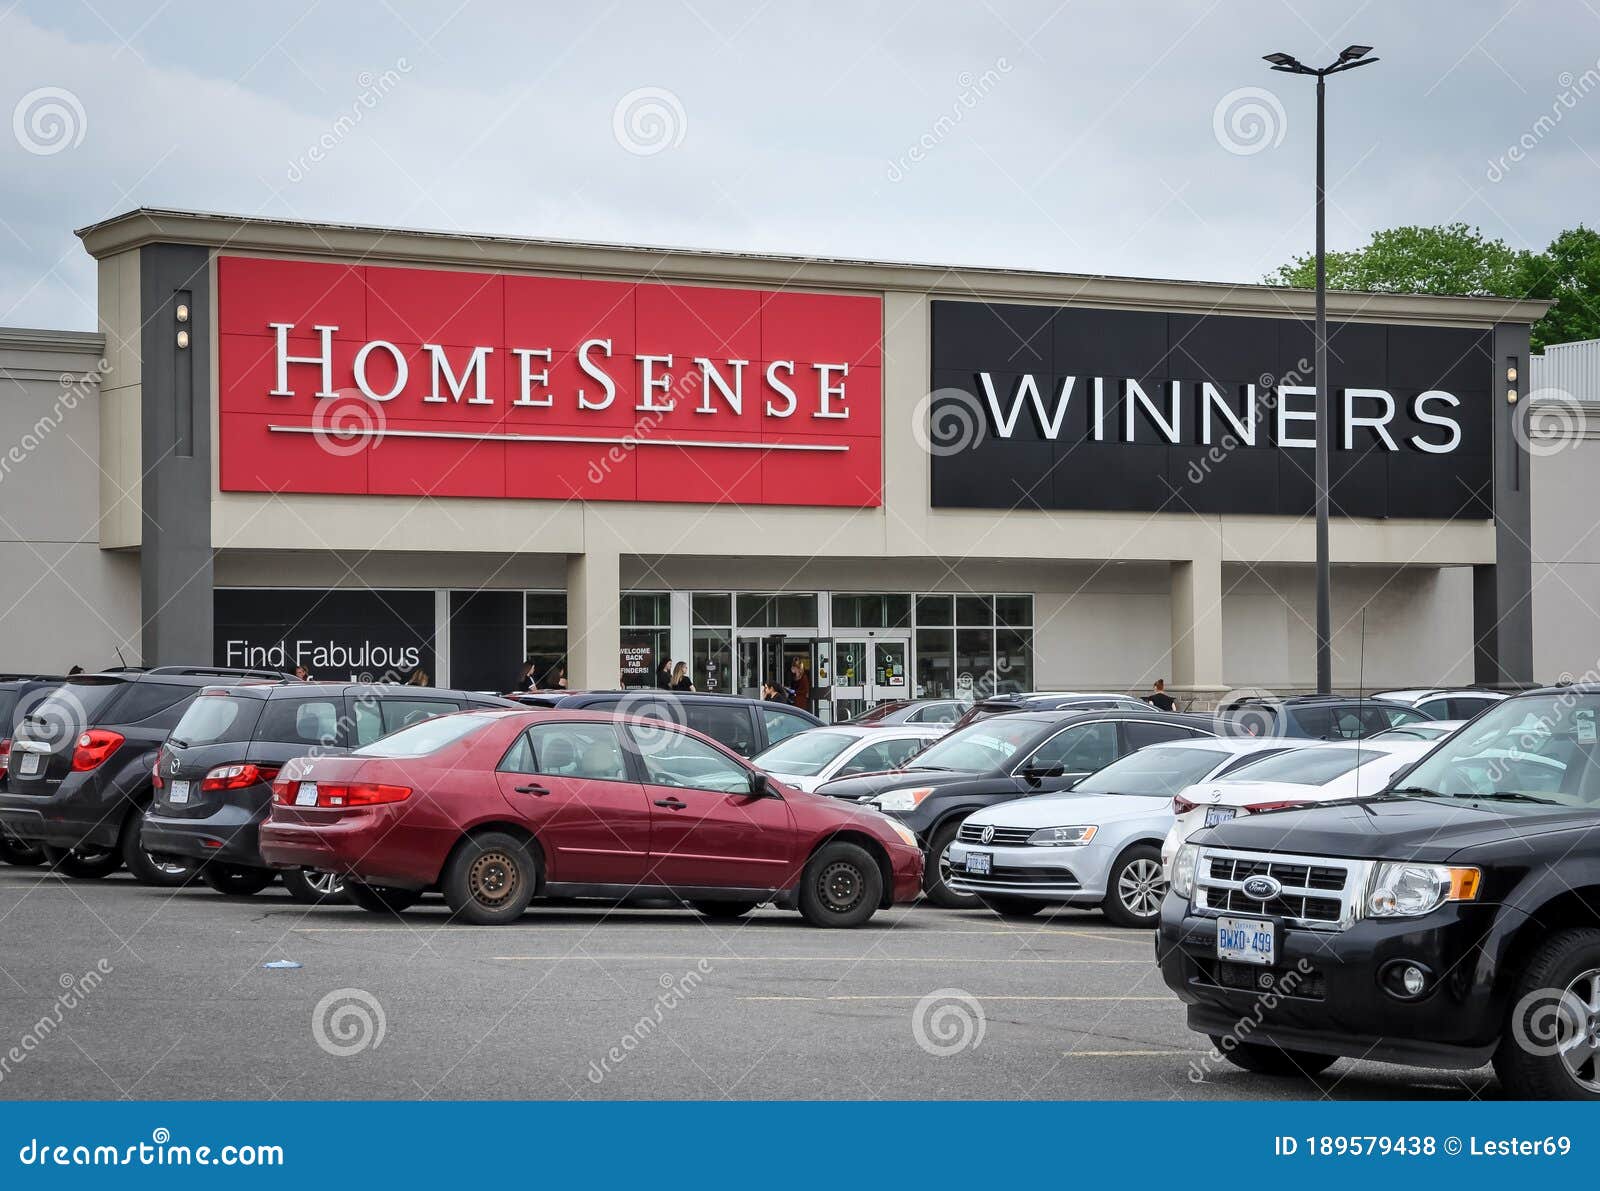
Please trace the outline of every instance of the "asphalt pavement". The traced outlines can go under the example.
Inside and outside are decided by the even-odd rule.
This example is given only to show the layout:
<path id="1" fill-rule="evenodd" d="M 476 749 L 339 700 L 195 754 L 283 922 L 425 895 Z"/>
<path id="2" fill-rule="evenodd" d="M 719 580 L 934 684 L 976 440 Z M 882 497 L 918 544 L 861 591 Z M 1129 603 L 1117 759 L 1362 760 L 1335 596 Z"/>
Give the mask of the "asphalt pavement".
<path id="1" fill-rule="evenodd" d="M 303 908 L 275 888 L 253 898 L 231 900 L 202 887 L 173 891 L 142 888 L 125 876 L 74 882 L 35 870 L 0 867 L 0 1099 L 1068 1099 L 1493 1098 L 1500 1094 L 1491 1072 L 1422 1071 L 1341 1061 L 1314 1084 L 1252 1076 L 1213 1061 L 1154 967 L 1151 935 L 1112 927 L 1098 914 L 1069 911 L 1021 923 L 921 906 L 885 912 L 854 932 L 811 929 L 796 915 L 766 908 L 734 923 L 711 923 L 684 909 L 538 903 L 516 927 L 478 928 L 454 925 L 435 897 L 398 919 L 347 907 Z"/>

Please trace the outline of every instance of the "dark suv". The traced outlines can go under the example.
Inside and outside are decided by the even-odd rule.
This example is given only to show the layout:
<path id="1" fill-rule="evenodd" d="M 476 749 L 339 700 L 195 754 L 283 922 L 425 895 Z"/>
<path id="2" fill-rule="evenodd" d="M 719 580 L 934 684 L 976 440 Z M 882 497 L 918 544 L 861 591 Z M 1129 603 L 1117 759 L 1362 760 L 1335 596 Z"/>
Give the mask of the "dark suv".
<path id="1" fill-rule="evenodd" d="M 1024 711 L 1091 710 L 1116 709 L 1139 711 L 1151 709 L 1150 705 L 1135 697 L 1110 693 L 1056 692 L 1023 692 L 992 696 L 974 703 L 954 722 L 953 728 L 957 729 L 1000 715 Z"/>
<path id="2" fill-rule="evenodd" d="M 821 720 L 800 708 L 781 703 L 737 696 L 643 688 L 631 690 L 570 692 L 543 691 L 511 696 L 526 706 L 568 709 L 599 710 L 668 721 L 703 733 L 742 756 L 749 759 L 781 739 L 823 724 Z"/>
<path id="3" fill-rule="evenodd" d="M 32 706 L 65 680 L 65 676 L 6 674 L 0 676 L 0 791 L 4 791 L 12 740 L 16 724 Z M 19 866 L 35 865 L 43 861 L 43 852 L 39 845 L 22 840 L 9 834 L 0 825 L 0 861 Z"/>
<path id="4" fill-rule="evenodd" d="M 138 881 L 156 885 L 179 885 L 193 876 L 193 865 L 153 855 L 143 847 L 140 830 L 142 812 L 151 799 L 154 754 L 194 698 L 207 686 L 280 680 L 286 676 L 274 671 L 170 666 L 145 669 L 131 667 L 75 676 L 61 683 L 24 713 L 13 736 L 5 791 L 0 794 L 0 826 L 21 840 L 42 845 L 46 859 L 67 876 L 101 878 L 125 864 Z"/>
<path id="5" fill-rule="evenodd" d="M 1386 790 L 1369 798 L 1248 815 L 1196 833 L 1174 856 L 1156 951 L 1165 982 L 1187 1005 L 1188 1026 L 1213 1040 L 1221 1059 L 1254 1072 L 1311 1078 L 1343 1056 L 1434 1068 L 1470 1069 L 1492 1062 L 1510 1099 L 1600 1099 L 1600 684 L 1536 690 L 1497 703 L 1394 777 Z"/>
<path id="6" fill-rule="evenodd" d="M 1228 735 L 1274 736 L 1323 740 L 1362 739 L 1397 726 L 1427 720 L 1424 714 L 1399 702 L 1380 698 L 1308 695 L 1289 697 L 1251 697 L 1218 708 L 1217 719 Z"/>
<path id="7" fill-rule="evenodd" d="M 983 904 L 977 896 L 950 889 L 947 854 L 963 820 L 974 811 L 1025 796 L 1066 790 L 1086 775 L 1151 743 L 1219 736 L 1210 717 L 1164 713 L 1151 709 L 1108 708 L 1088 711 L 1018 711 L 954 729 L 914 757 L 905 769 L 836 780 L 819 786 L 816 793 L 869 803 L 902 822 L 915 833 L 925 852 L 924 892 L 932 903 L 950 908 L 977 909 Z"/>
<path id="8" fill-rule="evenodd" d="M 278 874 L 262 860 L 257 834 L 271 807 L 273 782 L 283 764 L 294 757 L 342 754 L 414 723 L 461 710 L 516 706 L 508 700 L 488 695 L 406 685 L 298 682 L 273 685 L 208 686 L 190 705 L 157 754 L 154 769 L 155 796 L 143 819 L 144 846 L 155 852 L 205 864 L 199 876 L 211 888 L 228 895 L 251 895 L 265 888 Z M 292 898 L 311 905 L 341 897 L 340 882 L 327 875 L 292 869 L 282 875 Z"/>

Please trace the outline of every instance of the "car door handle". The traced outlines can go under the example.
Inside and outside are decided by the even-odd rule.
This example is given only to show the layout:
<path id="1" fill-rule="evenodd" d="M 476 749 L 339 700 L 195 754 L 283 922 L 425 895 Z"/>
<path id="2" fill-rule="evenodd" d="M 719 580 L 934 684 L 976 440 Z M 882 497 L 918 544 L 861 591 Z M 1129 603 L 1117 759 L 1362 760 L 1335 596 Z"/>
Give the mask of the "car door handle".
<path id="1" fill-rule="evenodd" d="M 541 796 L 547 795 L 551 792 L 547 787 L 537 784 L 528 784 L 514 787 L 514 790 L 519 793 L 530 794 Z"/>
<path id="2" fill-rule="evenodd" d="M 660 807 L 676 810 L 687 808 L 688 804 L 674 797 L 663 799 L 655 800 L 654 805 Z"/>

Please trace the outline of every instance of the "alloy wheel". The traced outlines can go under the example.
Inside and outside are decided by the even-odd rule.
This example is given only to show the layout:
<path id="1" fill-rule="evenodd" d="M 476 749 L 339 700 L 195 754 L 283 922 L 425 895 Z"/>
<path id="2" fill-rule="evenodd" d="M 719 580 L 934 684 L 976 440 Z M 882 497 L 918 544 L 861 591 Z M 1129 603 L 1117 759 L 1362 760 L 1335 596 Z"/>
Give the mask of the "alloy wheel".
<path id="1" fill-rule="evenodd" d="M 1117 890 L 1119 901 L 1129 913 L 1140 918 L 1151 918 L 1157 913 L 1166 890 L 1166 884 L 1159 861 L 1141 857 L 1124 867 L 1118 879 Z"/>
<path id="2" fill-rule="evenodd" d="M 310 888 L 319 895 L 325 897 L 335 896 L 343 891 L 343 880 L 338 874 L 316 871 L 306 872 L 306 881 Z"/>
<path id="3" fill-rule="evenodd" d="M 1557 1018 L 1557 1052 L 1570 1078 L 1581 1087 L 1592 1093 L 1600 1093 L 1600 969 L 1588 969 L 1575 977 L 1568 985 L 1560 1000 Z"/>

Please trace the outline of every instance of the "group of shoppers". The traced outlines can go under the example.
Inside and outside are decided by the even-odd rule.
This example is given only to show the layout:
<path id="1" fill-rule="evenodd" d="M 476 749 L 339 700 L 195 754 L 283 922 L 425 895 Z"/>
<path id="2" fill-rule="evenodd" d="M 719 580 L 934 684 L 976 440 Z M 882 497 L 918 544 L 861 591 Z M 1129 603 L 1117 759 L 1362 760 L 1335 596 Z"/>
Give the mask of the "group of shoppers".
<path id="1" fill-rule="evenodd" d="M 655 671 L 655 685 L 658 689 L 678 691 L 693 691 L 697 689 L 689 672 L 689 664 L 682 660 L 675 662 L 668 658 L 662 658 Z"/>
<path id="2" fill-rule="evenodd" d="M 526 658 L 516 682 L 512 688 L 513 692 L 523 692 L 543 690 L 564 690 L 568 687 L 567 670 L 564 661 L 548 662 L 531 656 Z"/>

